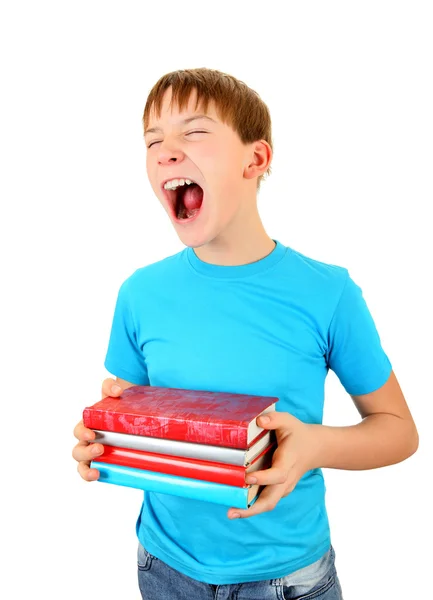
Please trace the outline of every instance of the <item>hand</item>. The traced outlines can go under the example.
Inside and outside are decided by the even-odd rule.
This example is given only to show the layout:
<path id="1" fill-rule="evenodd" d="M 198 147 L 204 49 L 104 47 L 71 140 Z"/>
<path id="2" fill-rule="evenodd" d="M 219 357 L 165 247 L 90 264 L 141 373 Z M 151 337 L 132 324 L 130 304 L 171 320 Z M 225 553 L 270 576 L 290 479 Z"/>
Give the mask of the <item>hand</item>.
<path id="1" fill-rule="evenodd" d="M 246 476 L 246 483 L 257 483 L 265 486 L 254 504 L 248 509 L 230 508 L 227 514 L 228 518 L 247 518 L 273 509 L 280 499 L 291 493 L 302 476 L 308 471 L 318 467 L 318 458 L 319 452 L 317 434 L 317 425 L 306 424 L 288 413 L 274 411 L 257 418 L 256 423 L 265 429 L 275 430 L 278 445 L 273 455 L 271 468 L 254 472 Z"/>
<path id="2" fill-rule="evenodd" d="M 101 443 L 91 443 L 95 438 L 95 431 L 85 427 L 82 420 L 74 427 L 74 435 L 80 442 L 73 448 L 72 455 L 78 463 L 77 469 L 81 477 L 86 481 L 93 481 L 99 479 L 99 470 L 90 468 L 90 461 L 95 459 L 103 453 L 104 449 Z M 122 393 L 122 389 L 113 378 L 108 378 L 103 381 L 102 388 L 102 399 L 108 396 L 117 397 Z"/>

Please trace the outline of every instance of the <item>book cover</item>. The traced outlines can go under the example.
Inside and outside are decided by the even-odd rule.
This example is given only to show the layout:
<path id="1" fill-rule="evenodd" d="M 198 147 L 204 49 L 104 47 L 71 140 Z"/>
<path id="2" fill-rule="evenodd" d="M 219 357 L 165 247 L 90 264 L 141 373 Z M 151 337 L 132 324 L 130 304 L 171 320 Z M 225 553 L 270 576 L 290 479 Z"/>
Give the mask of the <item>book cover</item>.
<path id="1" fill-rule="evenodd" d="M 99 482 L 108 483 L 154 492 L 169 494 L 192 499 L 205 501 L 225 505 L 229 507 L 247 508 L 253 504 L 261 490 L 257 484 L 245 487 L 239 487 L 165 474 L 95 461 L 91 461 L 90 466 L 100 472 Z"/>
<path id="2" fill-rule="evenodd" d="M 195 459 L 245 466 L 249 464 L 270 442 L 275 440 L 276 436 L 274 430 L 263 430 L 253 445 L 246 450 L 197 443 L 176 441 L 167 439 L 127 434 L 98 430 L 94 430 L 96 436 L 94 441 L 106 445 L 133 449 L 156 453 Z"/>
<path id="3" fill-rule="evenodd" d="M 269 468 L 272 463 L 272 456 L 277 444 L 270 444 L 251 463 L 248 467 L 179 457 L 111 446 L 104 446 L 104 453 L 98 457 L 98 462 L 106 463 L 158 472 L 240 487 L 245 486 L 245 474 L 254 471 Z"/>
<path id="4" fill-rule="evenodd" d="M 262 396 L 147 386 L 132 386 L 122 392 L 121 396 L 117 398 L 108 396 L 83 410 L 83 424 L 90 429 L 105 430 L 121 433 L 229 447 L 246 450 L 264 429 L 256 425 L 256 418 L 261 414 L 274 410 L 278 398 Z"/>

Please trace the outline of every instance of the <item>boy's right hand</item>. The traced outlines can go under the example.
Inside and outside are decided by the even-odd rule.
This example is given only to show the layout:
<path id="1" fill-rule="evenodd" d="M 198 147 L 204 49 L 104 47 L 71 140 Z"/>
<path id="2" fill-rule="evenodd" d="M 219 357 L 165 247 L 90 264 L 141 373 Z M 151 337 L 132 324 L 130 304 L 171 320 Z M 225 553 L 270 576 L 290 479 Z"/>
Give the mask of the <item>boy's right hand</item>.
<path id="1" fill-rule="evenodd" d="M 77 445 L 73 447 L 72 456 L 78 463 L 77 469 L 81 477 L 86 481 L 93 481 L 99 479 L 99 470 L 90 468 L 90 461 L 98 458 L 103 452 L 103 446 L 99 443 L 91 443 L 95 438 L 95 431 L 85 427 L 82 420 L 74 427 L 74 435 L 79 441 Z M 116 397 L 120 396 L 123 390 L 119 385 L 117 381 L 112 378 L 108 378 L 103 381 L 102 388 L 102 399 L 108 396 Z"/>

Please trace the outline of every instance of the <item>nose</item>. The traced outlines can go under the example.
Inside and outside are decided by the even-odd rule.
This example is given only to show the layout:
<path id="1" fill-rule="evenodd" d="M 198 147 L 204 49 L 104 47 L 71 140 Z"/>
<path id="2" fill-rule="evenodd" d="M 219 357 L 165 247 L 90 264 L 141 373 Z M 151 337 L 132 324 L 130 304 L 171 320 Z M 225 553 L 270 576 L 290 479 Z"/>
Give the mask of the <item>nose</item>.
<path id="1" fill-rule="evenodd" d="M 181 162 L 185 155 L 181 150 L 175 150 L 167 148 L 160 148 L 158 156 L 158 164 L 163 165 L 169 164 L 173 162 Z"/>

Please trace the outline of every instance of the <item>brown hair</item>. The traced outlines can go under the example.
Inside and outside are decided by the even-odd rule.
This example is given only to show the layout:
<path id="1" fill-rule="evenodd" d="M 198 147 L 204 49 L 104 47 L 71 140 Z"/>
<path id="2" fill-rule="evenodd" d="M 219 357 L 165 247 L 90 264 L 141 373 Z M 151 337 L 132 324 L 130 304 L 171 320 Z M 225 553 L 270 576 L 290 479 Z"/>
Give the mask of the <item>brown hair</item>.
<path id="1" fill-rule="evenodd" d="M 268 142 L 273 151 L 270 113 L 267 106 L 256 92 L 250 88 L 243 82 L 228 74 L 216 70 L 203 68 L 174 71 L 162 76 L 152 88 L 147 99 L 142 120 L 145 131 L 148 127 L 151 108 L 160 119 L 162 102 L 165 91 L 172 86 L 172 98 L 171 105 L 176 102 L 180 112 L 187 106 L 191 92 L 195 89 L 197 93 L 196 111 L 200 104 L 206 113 L 210 99 L 214 101 L 217 113 L 222 122 L 232 127 L 237 132 L 244 145 L 263 139 Z M 265 175 L 271 175 L 270 165 L 266 172 L 257 178 L 257 191 Z"/>

